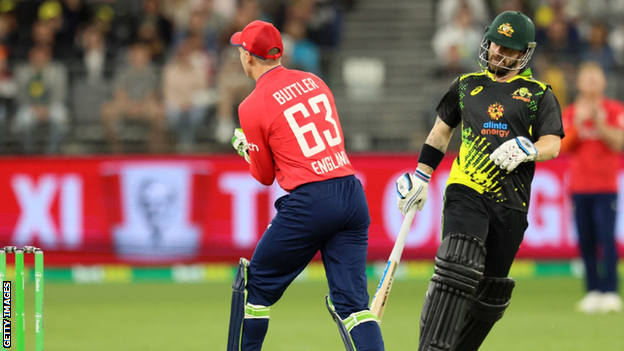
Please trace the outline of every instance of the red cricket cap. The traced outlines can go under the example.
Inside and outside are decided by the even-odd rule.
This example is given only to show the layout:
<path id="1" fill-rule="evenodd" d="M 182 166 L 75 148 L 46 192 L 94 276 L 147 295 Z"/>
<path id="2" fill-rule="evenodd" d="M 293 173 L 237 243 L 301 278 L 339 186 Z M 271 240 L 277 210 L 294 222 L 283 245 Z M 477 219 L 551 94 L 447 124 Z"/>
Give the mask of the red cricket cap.
<path id="1" fill-rule="evenodd" d="M 259 20 L 255 20 L 247 25 L 243 30 L 233 34 L 230 40 L 232 45 L 239 46 L 255 56 L 264 59 L 276 59 L 281 57 L 283 52 L 283 45 L 280 32 L 270 23 Z M 269 55 L 268 52 L 274 48 L 278 48 L 280 52 L 273 55 Z"/>

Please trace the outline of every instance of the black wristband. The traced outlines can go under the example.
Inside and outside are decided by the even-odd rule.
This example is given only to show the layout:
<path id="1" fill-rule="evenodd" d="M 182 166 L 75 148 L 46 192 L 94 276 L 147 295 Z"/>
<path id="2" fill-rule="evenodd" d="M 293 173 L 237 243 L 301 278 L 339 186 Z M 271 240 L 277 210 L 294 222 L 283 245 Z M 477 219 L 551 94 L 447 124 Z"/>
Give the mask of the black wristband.
<path id="1" fill-rule="evenodd" d="M 424 164 L 430 167 L 434 170 L 439 166 L 445 155 L 443 152 L 433 147 L 426 143 L 424 143 L 422 148 L 418 159 L 418 163 Z"/>

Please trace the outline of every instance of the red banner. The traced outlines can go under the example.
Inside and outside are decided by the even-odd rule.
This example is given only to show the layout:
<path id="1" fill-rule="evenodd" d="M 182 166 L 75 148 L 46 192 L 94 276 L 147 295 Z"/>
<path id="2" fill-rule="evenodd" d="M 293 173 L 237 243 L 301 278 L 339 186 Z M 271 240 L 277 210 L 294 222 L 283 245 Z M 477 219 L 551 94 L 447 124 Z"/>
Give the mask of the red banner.
<path id="1" fill-rule="evenodd" d="M 0 163 L 0 245 L 35 245 L 45 249 L 47 263 L 59 265 L 122 262 L 137 264 L 163 264 L 208 261 L 236 261 L 239 256 L 250 257 L 255 245 L 274 214 L 273 202 L 285 193 L 276 185 L 264 187 L 251 177 L 243 160 L 237 156 L 211 155 L 205 157 L 49 158 L 4 158 Z M 519 256 L 537 258 L 571 258 L 577 256 L 576 238 L 565 180 L 567 159 L 559 159 L 539 164 L 535 176 L 528 229 Z M 403 219 L 396 207 L 395 179 L 402 173 L 413 170 L 416 164 L 415 155 L 352 155 L 351 159 L 365 187 L 372 219 L 370 231 L 369 259 L 385 260 L 389 254 Z M 416 214 L 404 253 L 404 258 L 432 258 L 439 243 L 443 192 L 452 157 L 447 157 L 435 174 L 430 184 L 428 200 L 424 210 Z M 619 216 L 617 228 L 619 250 L 624 253 L 624 216 Z M 624 171 L 619 181 L 624 187 Z"/>

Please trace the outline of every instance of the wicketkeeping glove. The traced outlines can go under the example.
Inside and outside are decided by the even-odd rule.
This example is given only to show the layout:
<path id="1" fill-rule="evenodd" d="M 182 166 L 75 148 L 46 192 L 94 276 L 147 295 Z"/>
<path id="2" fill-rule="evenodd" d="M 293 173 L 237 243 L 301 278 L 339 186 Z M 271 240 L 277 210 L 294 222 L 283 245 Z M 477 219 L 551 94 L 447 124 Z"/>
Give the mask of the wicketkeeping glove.
<path id="1" fill-rule="evenodd" d="M 247 162 L 250 163 L 250 160 L 248 148 L 248 143 L 245 134 L 241 128 L 236 128 L 234 134 L 231 140 L 232 145 L 237 151 L 239 155 L 244 157 Z"/>
<path id="2" fill-rule="evenodd" d="M 498 166 L 502 169 L 506 170 L 509 172 L 513 170 L 521 163 L 535 160 L 538 156 L 538 152 L 535 146 L 527 137 L 520 136 L 507 141 L 501 145 L 490 155 L 490 159 Z"/>
<path id="3" fill-rule="evenodd" d="M 422 210 L 427 199 L 428 184 L 431 176 L 417 169 L 415 173 L 416 174 L 406 173 L 397 179 L 396 186 L 398 201 L 398 208 L 405 216 L 411 207 L 415 205 L 418 210 Z"/>

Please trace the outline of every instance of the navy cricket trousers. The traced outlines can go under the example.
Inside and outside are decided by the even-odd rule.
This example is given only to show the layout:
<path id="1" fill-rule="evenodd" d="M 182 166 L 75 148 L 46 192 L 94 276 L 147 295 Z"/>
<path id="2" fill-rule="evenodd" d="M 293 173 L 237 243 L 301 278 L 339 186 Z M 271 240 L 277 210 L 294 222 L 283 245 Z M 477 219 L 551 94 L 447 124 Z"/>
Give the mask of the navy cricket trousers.
<path id="1" fill-rule="evenodd" d="M 250 262 L 247 285 L 248 304 L 270 306 L 279 300 L 289 285 L 303 270 L 319 251 L 325 268 L 331 298 L 338 314 L 343 319 L 354 313 L 368 308 L 369 296 L 367 290 L 366 263 L 370 217 L 365 194 L 360 182 L 354 175 L 301 185 L 275 202 L 276 215 L 258 243 Z M 363 332 L 372 344 L 383 344 L 377 323 L 363 323 L 351 332 L 357 347 L 358 342 L 356 334 Z M 243 332 L 243 347 L 246 342 L 254 343 L 250 339 L 263 339 L 265 335 L 249 335 L 247 320 Z M 319 296 L 319 308 L 324 308 L 322 300 Z M 384 348 L 369 348 L 362 346 L 362 350 Z"/>
<path id="2" fill-rule="evenodd" d="M 618 280 L 617 265 L 618 257 L 615 236 L 615 231 L 617 211 L 617 193 L 604 193 L 602 194 L 573 194 L 572 197 L 579 240 L 579 245 L 586 272 L 586 291 L 617 292 Z"/>

